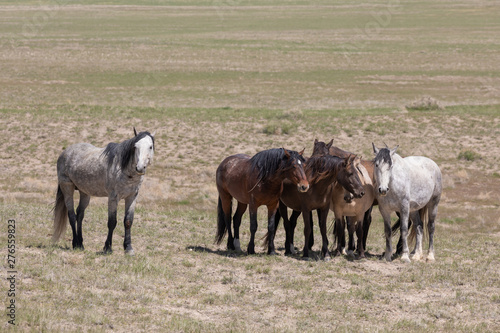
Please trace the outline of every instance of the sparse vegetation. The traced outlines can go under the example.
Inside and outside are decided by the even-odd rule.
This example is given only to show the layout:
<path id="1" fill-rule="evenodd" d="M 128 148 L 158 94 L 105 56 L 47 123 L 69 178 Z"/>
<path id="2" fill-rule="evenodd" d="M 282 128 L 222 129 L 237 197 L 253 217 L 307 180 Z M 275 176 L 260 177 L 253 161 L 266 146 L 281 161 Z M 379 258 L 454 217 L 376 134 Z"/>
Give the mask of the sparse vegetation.
<path id="1" fill-rule="evenodd" d="M 459 153 L 457 158 L 460 160 L 473 161 L 478 160 L 476 159 L 481 159 L 481 155 L 476 152 L 469 150 L 464 150 L 466 151 L 462 151 Z"/>
<path id="2" fill-rule="evenodd" d="M 378 23 L 372 14 L 387 11 L 387 2 L 275 1 L 226 2 L 129 0 L 119 1 L 79 1 L 77 6 L 30 0 L 16 2 L 0 0 L 0 85 L 1 158 L 0 205 L 2 220 L 17 220 L 17 332 L 109 331 L 194 332 L 405 331 L 485 332 L 499 330 L 500 227 L 498 222 L 500 102 L 492 87 L 500 86 L 498 45 L 492 42 L 500 34 L 498 11 L 471 1 L 402 2 L 392 11 L 388 25 L 364 32 L 363 28 Z M 378 260 L 385 247 L 381 217 L 375 207 L 367 246 L 371 255 L 367 259 L 350 261 L 342 256 L 327 262 L 318 259 L 319 229 L 314 225 L 316 259 L 304 260 L 299 256 L 303 244 L 302 219 L 296 229 L 295 242 L 299 255 L 284 257 L 284 233 L 282 223 L 275 239 L 279 256 L 269 257 L 257 246 L 258 255 L 249 256 L 214 245 L 217 197 L 214 179 L 216 166 L 228 155 L 284 146 L 310 154 L 316 137 L 371 159 L 371 143 L 399 145 L 401 154 L 425 155 L 439 162 L 446 184 L 436 224 L 436 262 L 385 263 Z M 157 150 L 140 192 L 132 234 L 136 257 L 122 255 L 123 223 L 119 222 L 114 237 L 115 253 L 105 256 L 100 254 L 107 231 L 107 199 L 93 197 L 84 218 L 84 251 L 72 251 L 70 231 L 56 246 L 49 243 L 56 186 L 56 162 L 62 148 L 83 140 L 100 146 L 132 136 L 132 127 L 156 131 Z M 257 239 L 267 231 L 266 208 L 259 209 Z M 400 107 L 420 95 L 431 95 L 440 99 L 424 101 L 405 111 Z M 243 250 L 249 241 L 248 212 L 239 231 Z M 472 164 L 456 158 L 462 146 L 474 153 Z M 39 20 L 30 34 L 24 34 L 31 17 Z M 1 232 L 0 244 L 7 244 L 6 232 Z M 0 328 L 9 329 L 5 316 Z M 117 214 L 123 217 L 123 201 Z"/>

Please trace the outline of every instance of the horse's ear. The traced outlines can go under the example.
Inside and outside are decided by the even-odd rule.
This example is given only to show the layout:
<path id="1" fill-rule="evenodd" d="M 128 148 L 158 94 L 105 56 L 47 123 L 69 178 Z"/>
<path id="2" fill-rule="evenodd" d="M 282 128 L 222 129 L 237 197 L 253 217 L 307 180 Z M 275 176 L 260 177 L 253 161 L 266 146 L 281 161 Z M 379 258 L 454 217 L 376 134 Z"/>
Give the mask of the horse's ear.
<path id="1" fill-rule="evenodd" d="M 345 165 L 346 167 L 350 166 L 352 162 L 355 157 L 355 155 L 350 154 L 346 157 L 345 161 Z"/>
<path id="2" fill-rule="evenodd" d="M 290 158 L 290 154 L 287 149 L 286 150 L 283 146 L 284 153 L 287 158 Z"/>
<path id="3" fill-rule="evenodd" d="M 329 150 L 330 148 L 333 144 L 334 139 L 333 141 L 333 139 L 326 145 Z"/>
<path id="4" fill-rule="evenodd" d="M 137 136 L 138 134 L 136 130 L 135 126 L 133 127 L 134 133 L 134 135 Z"/>
<path id="5" fill-rule="evenodd" d="M 314 143 L 315 145 L 319 142 L 317 138 L 314 140 Z"/>
<path id="6" fill-rule="evenodd" d="M 302 156 L 305 150 L 305 148 L 299 152 L 299 155 Z"/>
<path id="7" fill-rule="evenodd" d="M 388 145 L 384 142 L 385 148 L 390 149 Z"/>
<path id="8" fill-rule="evenodd" d="M 375 156 L 376 155 L 379 153 L 379 149 L 375 146 L 373 142 L 372 141 L 372 145 Z"/>
<path id="9" fill-rule="evenodd" d="M 398 144 L 396 147 L 390 150 L 390 153 L 391 157 L 395 154 L 399 146 Z"/>
<path id="10" fill-rule="evenodd" d="M 156 132 L 157 131 L 153 131 L 153 133 L 151 133 L 151 136 L 154 137 Z"/>

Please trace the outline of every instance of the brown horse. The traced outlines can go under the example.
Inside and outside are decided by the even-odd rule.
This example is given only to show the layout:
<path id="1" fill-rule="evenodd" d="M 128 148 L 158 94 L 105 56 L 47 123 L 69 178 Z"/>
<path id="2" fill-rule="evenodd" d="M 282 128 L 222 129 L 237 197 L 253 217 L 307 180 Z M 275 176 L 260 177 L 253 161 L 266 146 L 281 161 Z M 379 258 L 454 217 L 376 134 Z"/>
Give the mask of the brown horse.
<path id="1" fill-rule="evenodd" d="M 232 155 L 223 160 L 216 171 L 216 182 L 219 195 L 218 204 L 218 226 L 215 242 L 220 245 L 227 231 L 228 235 L 227 249 L 241 251 L 239 237 L 239 230 L 241 219 L 249 204 L 250 216 L 250 226 L 251 238 L 247 248 L 248 254 L 255 254 L 255 234 L 257 230 L 257 210 L 262 204 L 268 207 L 268 233 L 273 236 L 268 239 L 268 254 L 275 254 L 274 242 L 275 226 L 275 214 L 278 208 L 278 204 L 283 188 L 283 179 L 289 179 L 299 192 L 306 192 L 310 187 L 303 168 L 305 160 L 302 156 L 303 152 L 298 152 L 279 148 L 262 151 L 252 157 L 242 154 Z M 234 239 L 231 230 L 232 197 L 238 201 L 238 207 L 233 217 L 234 231 Z"/>
<path id="2" fill-rule="evenodd" d="M 365 195 L 361 198 L 354 198 L 338 183 L 334 186 L 330 209 L 334 211 L 335 219 L 334 234 L 337 245 L 336 254 L 342 253 L 345 246 L 345 227 L 344 216 L 347 217 L 347 222 L 349 237 L 348 256 L 353 258 L 354 248 L 354 234 L 355 230 L 358 239 L 357 246 L 358 251 L 361 258 L 365 257 L 366 240 L 371 219 L 371 211 L 372 207 L 376 202 L 373 183 L 373 165 L 372 161 L 364 160 L 360 160 L 360 170 L 363 174 L 363 183 Z M 350 156 L 352 153 L 343 150 L 337 147 L 333 146 L 333 139 L 327 144 L 316 140 L 315 143 L 313 154 L 320 155 L 328 154 L 341 157 Z"/>
<path id="3" fill-rule="evenodd" d="M 340 183 L 357 198 L 364 196 L 364 190 L 357 171 L 356 156 L 354 155 L 343 158 L 334 157 L 334 156 L 325 155 L 323 156 L 312 156 L 306 162 L 305 171 L 310 183 L 310 190 L 304 193 L 299 191 L 290 183 L 284 182 L 284 189 L 280 199 L 280 213 L 283 217 L 286 233 L 285 252 L 289 253 L 293 246 L 293 230 L 295 226 L 291 225 L 287 218 L 286 206 L 302 213 L 304 221 L 304 235 L 305 239 L 303 253 L 303 257 L 309 257 L 311 227 L 312 226 L 311 213 L 314 209 L 318 211 L 319 222 L 322 239 L 322 246 L 321 253 L 325 259 L 329 259 L 327 231 L 326 224 L 332 193 L 333 195 L 333 183 Z"/>

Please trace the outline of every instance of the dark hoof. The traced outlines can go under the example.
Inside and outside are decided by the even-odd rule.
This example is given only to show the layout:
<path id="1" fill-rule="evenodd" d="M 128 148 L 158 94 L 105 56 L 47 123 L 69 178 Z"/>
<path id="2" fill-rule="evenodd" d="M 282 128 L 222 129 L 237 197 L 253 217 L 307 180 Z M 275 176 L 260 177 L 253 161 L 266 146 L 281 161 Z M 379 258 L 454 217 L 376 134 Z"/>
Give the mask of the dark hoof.
<path id="1" fill-rule="evenodd" d="M 111 248 L 105 247 L 104 246 L 103 253 L 104 254 L 112 254 L 112 252 L 113 252 Z"/>
<path id="2" fill-rule="evenodd" d="M 84 250 L 84 248 L 83 244 L 73 244 L 73 249 L 76 250 Z"/>
<path id="3" fill-rule="evenodd" d="M 272 251 L 268 251 L 268 255 L 275 256 L 278 254 L 273 250 Z"/>
<path id="4" fill-rule="evenodd" d="M 254 248 L 248 247 L 247 250 L 248 255 L 254 255 L 256 254 Z"/>

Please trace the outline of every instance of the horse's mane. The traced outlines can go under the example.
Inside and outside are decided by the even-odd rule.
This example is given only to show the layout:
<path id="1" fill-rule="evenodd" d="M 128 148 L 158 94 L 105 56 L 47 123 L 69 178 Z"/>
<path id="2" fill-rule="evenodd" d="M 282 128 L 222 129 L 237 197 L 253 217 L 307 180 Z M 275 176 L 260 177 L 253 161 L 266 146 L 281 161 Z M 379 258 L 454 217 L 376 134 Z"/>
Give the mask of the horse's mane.
<path id="1" fill-rule="evenodd" d="M 390 164 L 388 165 L 391 166 L 392 166 L 392 160 L 390 152 L 390 149 L 386 148 L 380 148 L 379 152 L 378 153 L 373 161 L 373 163 L 381 162 Z"/>
<path id="2" fill-rule="evenodd" d="M 312 156 L 308 159 L 305 167 L 305 171 L 308 179 L 310 179 L 310 183 L 316 182 L 326 177 L 327 172 L 337 167 L 343 162 L 343 158 L 335 156 L 327 155 L 322 156 Z"/>
<path id="3" fill-rule="evenodd" d="M 146 132 L 141 132 L 132 138 L 124 141 L 120 143 L 109 143 L 105 148 L 102 155 L 107 158 L 108 167 L 111 167 L 115 158 L 118 158 L 118 162 L 122 170 L 126 169 L 128 165 L 134 157 L 135 153 L 135 144 L 142 139 L 148 136 L 152 138 L 153 144 L 153 150 L 154 148 L 154 138 L 149 132 L 145 131 Z"/>
<path id="4" fill-rule="evenodd" d="M 260 152 L 256 154 L 250 159 L 251 171 L 258 170 L 258 180 L 264 180 L 273 175 L 281 168 L 282 170 L 283 168 L 282 162 L 285 155 L 285 151 L 284 148 L 272 148 L 274 149 L 265 150 Z M 305 163 L 305 160 L 298 152 L 290 150 L 286 150 L 290 155 L 290 159 L 297 159 Z"/>

